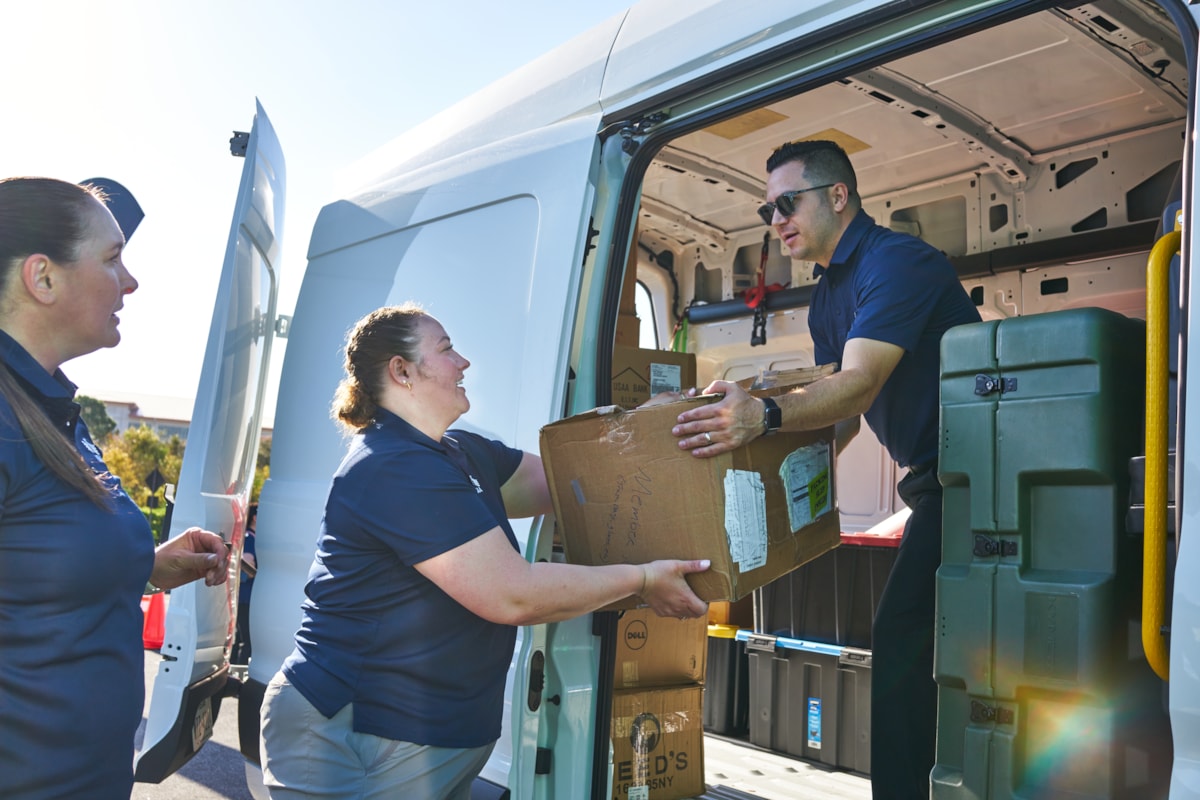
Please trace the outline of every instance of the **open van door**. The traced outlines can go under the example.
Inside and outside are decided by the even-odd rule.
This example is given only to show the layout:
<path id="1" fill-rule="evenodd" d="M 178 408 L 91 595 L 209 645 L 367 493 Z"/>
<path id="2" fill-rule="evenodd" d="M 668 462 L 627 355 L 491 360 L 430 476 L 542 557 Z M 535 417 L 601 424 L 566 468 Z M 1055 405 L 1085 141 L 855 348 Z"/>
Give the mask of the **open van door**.
<path id="1" fill-rule="evenodd" d="M 261 432 L 262 401 L 272 343 L 276 330 L 277 282 L 284 207 L 285 174 L 283 156 L 269 119 L 259 103 L 250 135 L 234 134 L 230 150 L 245 160 L 190 427 L 170 529 L 172 538 L 193 525 L 219 533 L 231 546 L 230 579 L 216 588 L 193 582 L 172 591 L 165 626 L 165 636 L 142 749 L 136 763 L 135 779 L 158 783 L 185 764 L 210 737 L 228 676 L 228 657 L 233 635 L 243 536 Z"/>

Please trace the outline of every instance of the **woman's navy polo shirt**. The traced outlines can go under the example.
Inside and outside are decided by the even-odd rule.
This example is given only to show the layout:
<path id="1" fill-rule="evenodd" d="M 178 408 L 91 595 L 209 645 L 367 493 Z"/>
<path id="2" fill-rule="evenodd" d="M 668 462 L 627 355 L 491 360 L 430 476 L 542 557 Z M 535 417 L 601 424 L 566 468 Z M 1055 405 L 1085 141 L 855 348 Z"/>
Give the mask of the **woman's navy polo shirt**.
<path id="1" fill-rule="evenodd" d="M 500 526 L 515 549 L 520 550 L 507 519 L 500 489 L 519 467 L 523 452 L 464 431 L 449 431 L 440 443 L 432 440 L 400 418 L 380 408 L 376 423 L 357 435 L 333 479 L 313 565 L 310 570 L 295 649 L 282 668 L 295 687 L 327 718 L 352 702 L 354 730 L 396 740 L 442 747 L 469 748 L 485 745 L 499 738 L 506 676 L 515 643 L 516 627 L 492 623 L 468 611 L 412 566 L 446 552 Z"/>
<path id="2" fill-rule="evenodd" d="M 34 455 L 7 400 L 0 395 L 0 593 L 0 798 L 129 798 L 133 781 L 134 736 L 142 715 L 144 697 L 141 596 L 154 564 L 154 545 L 146 518 L 113 479 L 112 512 L 103 510 L 51 473 Z M 97 473 L 108 474 L 72 399 L 76 388 L 58 371 L 52 377 L 12 338 L 0 331 L 0 358 Z"/>
<path id="3" fill-rule="evenodd" d="M 842 361 L 845 344 L 850 338 L 865 338 L 895 344 L 906 351 L 864 418 L 899 466 L 924 466 L 938 457 L 940 341 L 946 330 L 960 324 L 981 321 L 977 309 L 961 285 L 953 266 L 941 252 L 917 238 L 876 225 L 861 209 L 841 237 L 829 266 L 815 268 L 820 278 L 812 298 L 808 320 L 818 365 Z"/>

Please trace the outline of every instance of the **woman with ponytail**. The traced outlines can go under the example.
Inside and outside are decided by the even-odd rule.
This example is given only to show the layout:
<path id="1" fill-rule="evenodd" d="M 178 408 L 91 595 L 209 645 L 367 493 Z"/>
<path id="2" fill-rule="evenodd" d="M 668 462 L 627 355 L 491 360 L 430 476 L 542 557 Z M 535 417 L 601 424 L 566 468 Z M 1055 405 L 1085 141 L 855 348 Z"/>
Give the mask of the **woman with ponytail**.
<path id="1" fill-rule="evenodd" d="M 451 426 L 471 407 L 462 380 L 470 362 L 457 353 L 441 324 L 414 304 L 379 309 L 363 318 L 351 331 L 345 353 L 346 376 L 337 392 L 332 415 L 354 438 L 330 488 L 295 647 L 266 690 L 262 711 L 264 779 L 273 799 L 393 797 L 466 800 L 500 733 L 506 673 L 513 654 L 517 627 L 566 620 L 636 594 L 660 615 L 687 618 L 705 615 L 708 606 L 691 591 L 684 576 L 708 568 L 708 562 L 663 560 L 641 565 L 584 566 L 526 561 L 508 521 L 553 511 L 540 457 Z"/>
<path id="2" fill-rule="evenodd" d="M 194 528 L 156 549 L 145 517 L 106 468 L 73 399 L 75 388 L 59 368 L 65 361 L 120 342 L 118 311 L 138 285 L 121 261 L 126 237 L 98 189 L 45 178 L 0 179 L 0 798 L 128 798 L 132 790 L 134 739 L 144 703 L 141 597 L 148 583 L 165 590 L 202 577 L 211 586 L 225 581 L 229 561 L 223 541 L 214 534 Z"/>

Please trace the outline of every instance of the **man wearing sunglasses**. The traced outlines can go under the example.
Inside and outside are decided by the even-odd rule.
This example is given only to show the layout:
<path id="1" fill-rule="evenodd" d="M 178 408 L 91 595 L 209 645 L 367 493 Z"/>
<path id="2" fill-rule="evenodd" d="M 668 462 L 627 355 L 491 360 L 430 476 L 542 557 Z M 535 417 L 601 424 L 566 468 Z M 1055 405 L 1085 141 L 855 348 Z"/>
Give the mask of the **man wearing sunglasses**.
<path id="1" fill-rule="evenodd" d="M 912 512 L 873 623 L 871 772 L 874 799 L 925 800 L 930 796 L 929 775 L 935 762 L 936 686 L 932 676 L 935 614 L 935 578 L 941 555 L 942 491 L 937 477 L 940 339 L 948 328 L 981 319 L 945 255 L 918 238 L 879 226 L 863 211 L 855 173 L 846 153 L 833 141 L 802 141 L 781 145 L 767 161 L 766 203 L 757 210 L 794 259 L 815 262 L 819 280 L 810 302 L 809 323 L 817 364 L 837 363 L 838 372 L 770 402 L 752 397 L 734 383 L 715 380 L 704 392 L 724 394 L 723 401 L 683 412 L 673 430 L 681 446 L 699 457 L 713 456 L 779 430 L 812 430 L 838 424 L 840 445 L 856 432 L 861 414 L 897 464 L 909 470 L 897 489 Z"/>

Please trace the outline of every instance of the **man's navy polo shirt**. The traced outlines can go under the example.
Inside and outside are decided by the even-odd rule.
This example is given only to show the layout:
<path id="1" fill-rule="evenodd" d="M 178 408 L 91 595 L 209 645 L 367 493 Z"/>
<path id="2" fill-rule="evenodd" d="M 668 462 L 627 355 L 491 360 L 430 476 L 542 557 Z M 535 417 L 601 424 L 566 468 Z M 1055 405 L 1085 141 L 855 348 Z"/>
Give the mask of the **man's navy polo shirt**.
<path id="1" fill-rule="evenodd" d="M 955 270 L 943 254 L 920 239 L 876 225 L 861 209 L 843 234 L 828 267 L 817 266 L 815 273 L 820 277 L 810 305 L 809 322 L 817 364 L 841 363 L 846 342 L 857 337 L 887 342 L 903 348 L 905 352 L 864 418 L 899 466 L 923 466 L 937 459 L 938 451 L 940 340 L 945 331 L 956 325 L 981 321 L 978 311 L 962 287 Z"/>
<path id="2" fill-rule="evenodd" d="M 519 467 L 523 452 L 464 431 L 449 431 L 440 443 L 432 440 L 400 418 L 380 408 L 376 423 L 357 436 L 333 479 L 314 562 L 310 570 L 296 648 L 283 665 L 283 671 L 298 690 L 327 718 L 353 702 L 354 730 L 396 740 L 442 747 L 473 748 L 495 741 L 500 735 L 505 681 L 515 642 L 516 627 L 492 623 L 470 612 L 417 571 L 413 565 L 446 552 L 500 526 L 515 550 L 520 550 L 507 519 L 500 489 Z"/>
<path id="3" fill-rule="evenodd" d="M 134 735 L 141 718 L 144 697 L 141 596 L 154 564 L 154 544 L 146 518 L 110 475 L 105 480 L 113 490 L 110 510 L 102 509 L 48 470 L 34 454 L 7 399 L 0 396 L 0 743 L 0 796 L 7 798 L 129 797 L 133 782 Z M 17 342 L 0 330 L 0 360 L 95 472 L 108 473 L 73 400 L 75 388 L 59 370 L 51 375 Z"/>

